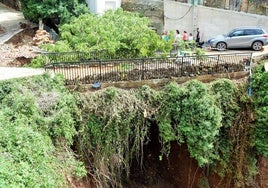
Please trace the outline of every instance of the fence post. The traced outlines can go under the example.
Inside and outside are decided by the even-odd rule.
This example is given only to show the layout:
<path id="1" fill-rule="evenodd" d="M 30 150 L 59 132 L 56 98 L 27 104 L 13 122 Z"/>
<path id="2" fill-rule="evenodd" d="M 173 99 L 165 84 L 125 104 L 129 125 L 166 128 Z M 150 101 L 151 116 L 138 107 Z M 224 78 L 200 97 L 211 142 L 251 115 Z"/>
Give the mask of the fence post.
<path id="1" fill-rule="evenodd" d="M 181 76 L 183 76 L 183 69 L 184 61 L 184 57 L 182 56 L 181 69 Z"/>
<path id="2" fill-rule="evenodd" d="M 143 57 L 142 62 L 142 75 L 141 80 L 144 80 L 144 76 L 145 66 L 145 61 Z"/>
<path id="3" fill-rule="evenodd" d="M 220 55 L 219 53 L 217 60 L 216 73 L 220 72 L 219 71 L 218 68 L 219 70 L 219 63 Z"/>
<path id="4" fill-rule="evenodd" d="M 103 61 L 99 60 L 99 66 L 100 80 L 98 81 L 102 81 L 102 69 L 101 71 L 102 67 L 102 62 Z"/>

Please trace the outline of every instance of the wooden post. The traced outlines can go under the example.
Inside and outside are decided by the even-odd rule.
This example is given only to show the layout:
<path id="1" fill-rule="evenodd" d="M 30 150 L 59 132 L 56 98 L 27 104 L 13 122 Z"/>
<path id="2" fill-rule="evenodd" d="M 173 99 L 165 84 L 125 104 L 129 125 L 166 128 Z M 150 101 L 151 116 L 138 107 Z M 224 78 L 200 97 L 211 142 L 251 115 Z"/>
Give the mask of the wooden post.
<path id="1" fill-rule="evenodd" d="M 39 19 L 39 30 L 43 30 L 44 26 L 43 21 L 42 23 L 42 19 Z"/>
<path id="2" fill-rule="evenodd" d="M 227 11 L 230 7 L 229 8 L 230 2 L 230 0 L 225 0 L 225 9 L 227 9 Z"/>

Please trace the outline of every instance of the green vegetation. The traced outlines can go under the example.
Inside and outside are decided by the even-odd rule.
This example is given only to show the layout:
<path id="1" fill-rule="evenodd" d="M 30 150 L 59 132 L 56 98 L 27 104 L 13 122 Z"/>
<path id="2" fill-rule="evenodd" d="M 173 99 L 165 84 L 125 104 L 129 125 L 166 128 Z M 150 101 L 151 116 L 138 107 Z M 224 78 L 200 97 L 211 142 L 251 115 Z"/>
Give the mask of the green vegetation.
<path id="1" fill-rule="evenodd" d="M 184 88 L 174 83 L 169 85 L 165 90 L 162 100 L 163 101 L 157 117 L 159 124 L 160 135 L 163 145 L 167 147 L 167 155 L 169 152 L 169 142 L 176 140 L 180 143 L 186 142 L 191 155 L 191 156 L 197 160 L 200 166 L 211 163 L 215 157 L 214 142 L 221 126 L 221 118 L 220 109 L 215 104 L 215 98 L 208 94 L 205 85 L 200 82 L 194 81 L 188 83 Z"/>
<path id="2" fill-rule="evenodd" d="M 46 45 L 45 48 L 50 51 L 55 52 L 69 51 L 92 52 L 101 51 L 105 50 L 105 55 L 111 58 L 138 57 L 147 57 L 155 55 L 156 50 L 167 51 L 171 50 L 171 44 L 163 40 L 149 27 L 150 23 L 148 18 L 138 16 L 140 15 L 121 10 L 120 8 L 115 11 L 107 11 L 104 15 L 100 16 L 89 14 L 85 14 L 71 20 L 69 24 L 62 25 L 60 28 L 61 39 L 54 45 Z"/>
<path id="3" fill-rule="evenodd" d="M 5 81 L 0 81 L 0 135 L 1 139 L 0 144 L 0 187 L 68 187 L 66 176 L 72 177 L 74 176 L 81 177 L 86 174 L 83 164 L 75 159 L 74 154 L 69 147 L 72 145 L 74 135 L 76 134 L 75 125 L 75 113 L 79 112 L 75 104 L 74 97 L 65 88 L 63 84 L 64 80 L 57 76 L 51 79 L 49 75 L 43 75 L 33 79 L 29 79 Z"/>
<path id="4" fill-rule="evenodd" d="M 104 90 L 80 95 L 80 101 L 79 105 L 83 112 L 82 125 L 79 126 L 79 131 L 78 146 L 80 154 L 86 159 L 86 163 L 93 167 L 92 169 L 94 178 L 100 187 L 106 187 L 110 184 L 116 187 L 120 187 L 122 177 L 128 177 L 131 163 L 131 161 L 142 153 L 142 148 L 148 134 L 148 126 L 143 115 L 144 109 L 147 109 L 147 105 L 141 100 L 136 97 L 134 93 L 130 93 L 124 90 L 113 88 L 108 88 Z"/>
<path id="5" fill-rule="evenodd" d="M 255 104 L 256 116 L 256 128 L 255 132 L 256 136 L 255 142 L 255 146 L 257 150 L 260 155 L 268 156 L 268 141 L 267 137 L 268 133 L 268 85 L 268 72 L 265 72 L 264 66 L 264 62 L 254 70 L 253 75 L 253 95 Z"/>
<path id="6" fill-rule="evenodd" d="M 191 157 L 196 159 L 200 167 L 206 168 L 208 165 L 211 166 L 211 173 L 216 172 L 222 177 L 232 177 L 234 185 L 239 186 L 251 185 L 252 179 L 257 174 L 253 143 L 253 132 L 254 128 L 251 124 L 252 120 L 252 113 L 250 109 L 252 108 L 252 102 L 247 95 L 247 89 L 242 85 L 238 85 L 227 79 L 223 79 L 209 84 L 204 84 L 198 81 L 191 81 L 182 86 L 175 83 L 168 84 L 164 89 L 157 91 L 145 86 L 133 92 L 114 88 L 110 88 L 93 93 L 81 94 L 79 98 L 82 111 L 84 113 L 82 122 L 85 122 L 79 131 L 81 134 L 78 140 L 80 154 L 86 158 L 86 163 L 93 167 L 94 177 L 99 186 L 105 186 L 111 184 L 118 186 L 122 177 L 127 178 L 129 173 L 129 168 L 133 159 L 142 159 L 142 143 L 146 142 L 149 133 L 148 129 L 150 125 L 147 120 L 151 117 L 150 113 L 153 113 L 158 124 L 160 140 L 162 147 L 162 155 L 158 157 L 160 160 L 171 152 L 170 143 L 175 141 L 181 144 L 186 144 L 190 153 Z"/>
<path id="7" fill-rule="evenodd" d="M 149 130 L 152 118 L 158 125 L 160 142 L 162 146 L 160 160 L 168 156 L 172 149 L 170 144 L 175 141 L 179 144 L 185 144 L 190 152 L 190 156 L 197 161 L 200 167 L 209 169 L 210 173 L 216 172 L 223 178 L 229 178 L 233 180 L 232 184 L 238 187 L 243 187 L 251 185 L 252 179 L 257 173 L 256 167 L 257 155 L 267 156 L 266 126 L 267 122 L 267 93 L 267 74 L 261 66 L 254 71 L 253 98 L 249 97 L 247 92 L 248 84 L 236 84 L 228 79 L 223 79 L 206 84 L 194 80 L 181 85 L 170 83 L 160 90 L 155 90 L 146 86 L 131 90 L 124 90 L 112 87 L 92 92 L 80 93 L 70 93 L 64 86 L 64 80 L 59 76 L 51 77 L 47 74 L 28 79 L 5 81 L 0 81 L 0 138 L 0 187 L 68 187 L 66 177 L 83 177 L 86 173 L 84 163 L 87 168 L 87 172 L 97 186 L 102 187 L 112 186 L 117 187 L 122 186 L 122 181 L 128 181 L 132 160 L 137 160 L 142 166 L 143 160 L 143 146 L 149 142 Z M 256 112 L 255 123 L 253 113 L 255 108 Z"/>
<path id="8" fill-rule="evenodd" d="M 66 23 L 74 16 L 76 17 L 80 15 L 88 12 L 88 9 L 84 1 L 78 0 L 68 1 L 70 0 L 47 0 L 43 1 L 37 0 L 20 0 L 22 10 L 25 18 L 30 20 L 31 21 L 38 23 L 39 20 L 43 20 L 48 19 L 54 20 L 58 22 L 57 24 L 62 23 L 60 24 Z"/>

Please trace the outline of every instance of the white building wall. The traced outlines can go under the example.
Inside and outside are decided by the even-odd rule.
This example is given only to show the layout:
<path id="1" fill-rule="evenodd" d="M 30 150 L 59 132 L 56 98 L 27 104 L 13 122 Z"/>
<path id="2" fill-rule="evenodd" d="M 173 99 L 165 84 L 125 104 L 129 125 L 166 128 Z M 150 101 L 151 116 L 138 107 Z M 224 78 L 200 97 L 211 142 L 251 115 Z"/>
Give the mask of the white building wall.
<path id="1" fill-rule="evenodd" d="M 175 30 L 174 31 L 178 29 L 182 35 L 184 30 L 190 33 L 193 23 L 193 9 L 191 4 L 182 3 L 178 3 L 174 1 L 169 1 L 168 3 L 164 3 L 164 30 L 168 31 L 173 30 Z"/>
<path id="2" fill-rule="evenodd" d="M 232 29 L 237 27 L 246 26 L 258 26 L 264 28 L 268 33 L 268 17 L 266 16 L 252 14 L 234 11 L 201 6 L 195 6 L 178 2 L 165 0 L 164 3 L 164 29 L 168 31 L 177 29 L 181 31 L 181 33 L 185 30 L 189 33 L 195 33 L 196 27 L 200 27 L 201 39 L 205 41 L 217 35 L 227 33 Z M 196 12 L 196 14 L 193 13 Z"/>
<path id="3" fill-rule="evenodd" d="M 91 11 L 92 12 L 96 14 L 103 14 L 105 11 L 110 9 L 115 10 L 120 7 L 121 7 L 121 0 L 86 0 L 86 4 L 87 3 L 89 8 Z"/>

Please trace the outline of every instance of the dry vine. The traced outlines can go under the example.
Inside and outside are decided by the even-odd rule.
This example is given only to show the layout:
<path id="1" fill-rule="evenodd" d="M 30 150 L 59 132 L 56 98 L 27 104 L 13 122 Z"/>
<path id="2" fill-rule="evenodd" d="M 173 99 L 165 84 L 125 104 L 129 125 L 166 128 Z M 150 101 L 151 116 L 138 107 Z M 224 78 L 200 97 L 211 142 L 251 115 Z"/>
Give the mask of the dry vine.
<path id="1" fill-rule="evenodd" d="M 248 176 L 250 173 L 250 162 L 249 158 L 250 158 L 249 154 L 251 149 L 252 149 L 252 140 L 251 136 L 252 136 L 253 127 L 251 123 L 253 120 L 252 110 L 251 103 L 250 101 L 245 101 L 245 102 L 241 108 L 239 114 L 238 114 L 233 126 L 231 127 L 230 131 L 230 135 L 233 145 L 232 159 L 233 171 L 233 175 L 232 173 L 235 188 L 236 187 L 246 187 L 247 182 L 249 182 Z"/>
<path id="2" fill-rule="evenodd" d="M 79 95 L 80 105 L 83 113 L 81 117 L 81 125 L 79 128 L 79 134 L 78 141 L 79 149 L 89 167 L 90 172 L 95 180 L 98 187 L 122 187 L 121 183 L 122 177 L 128 178 L 131 162 L 135 155 L 137 159 L 142 158 L 142 148 L 148 132 L 148 127 L 145 115 L 146 110 L 150 112 L 149 105 L 143 101 L 143 92 L 131 92 L 124 90 L 113 88 L 106 88 L 106 89 L 93 92 L 84 93 Z"/>

